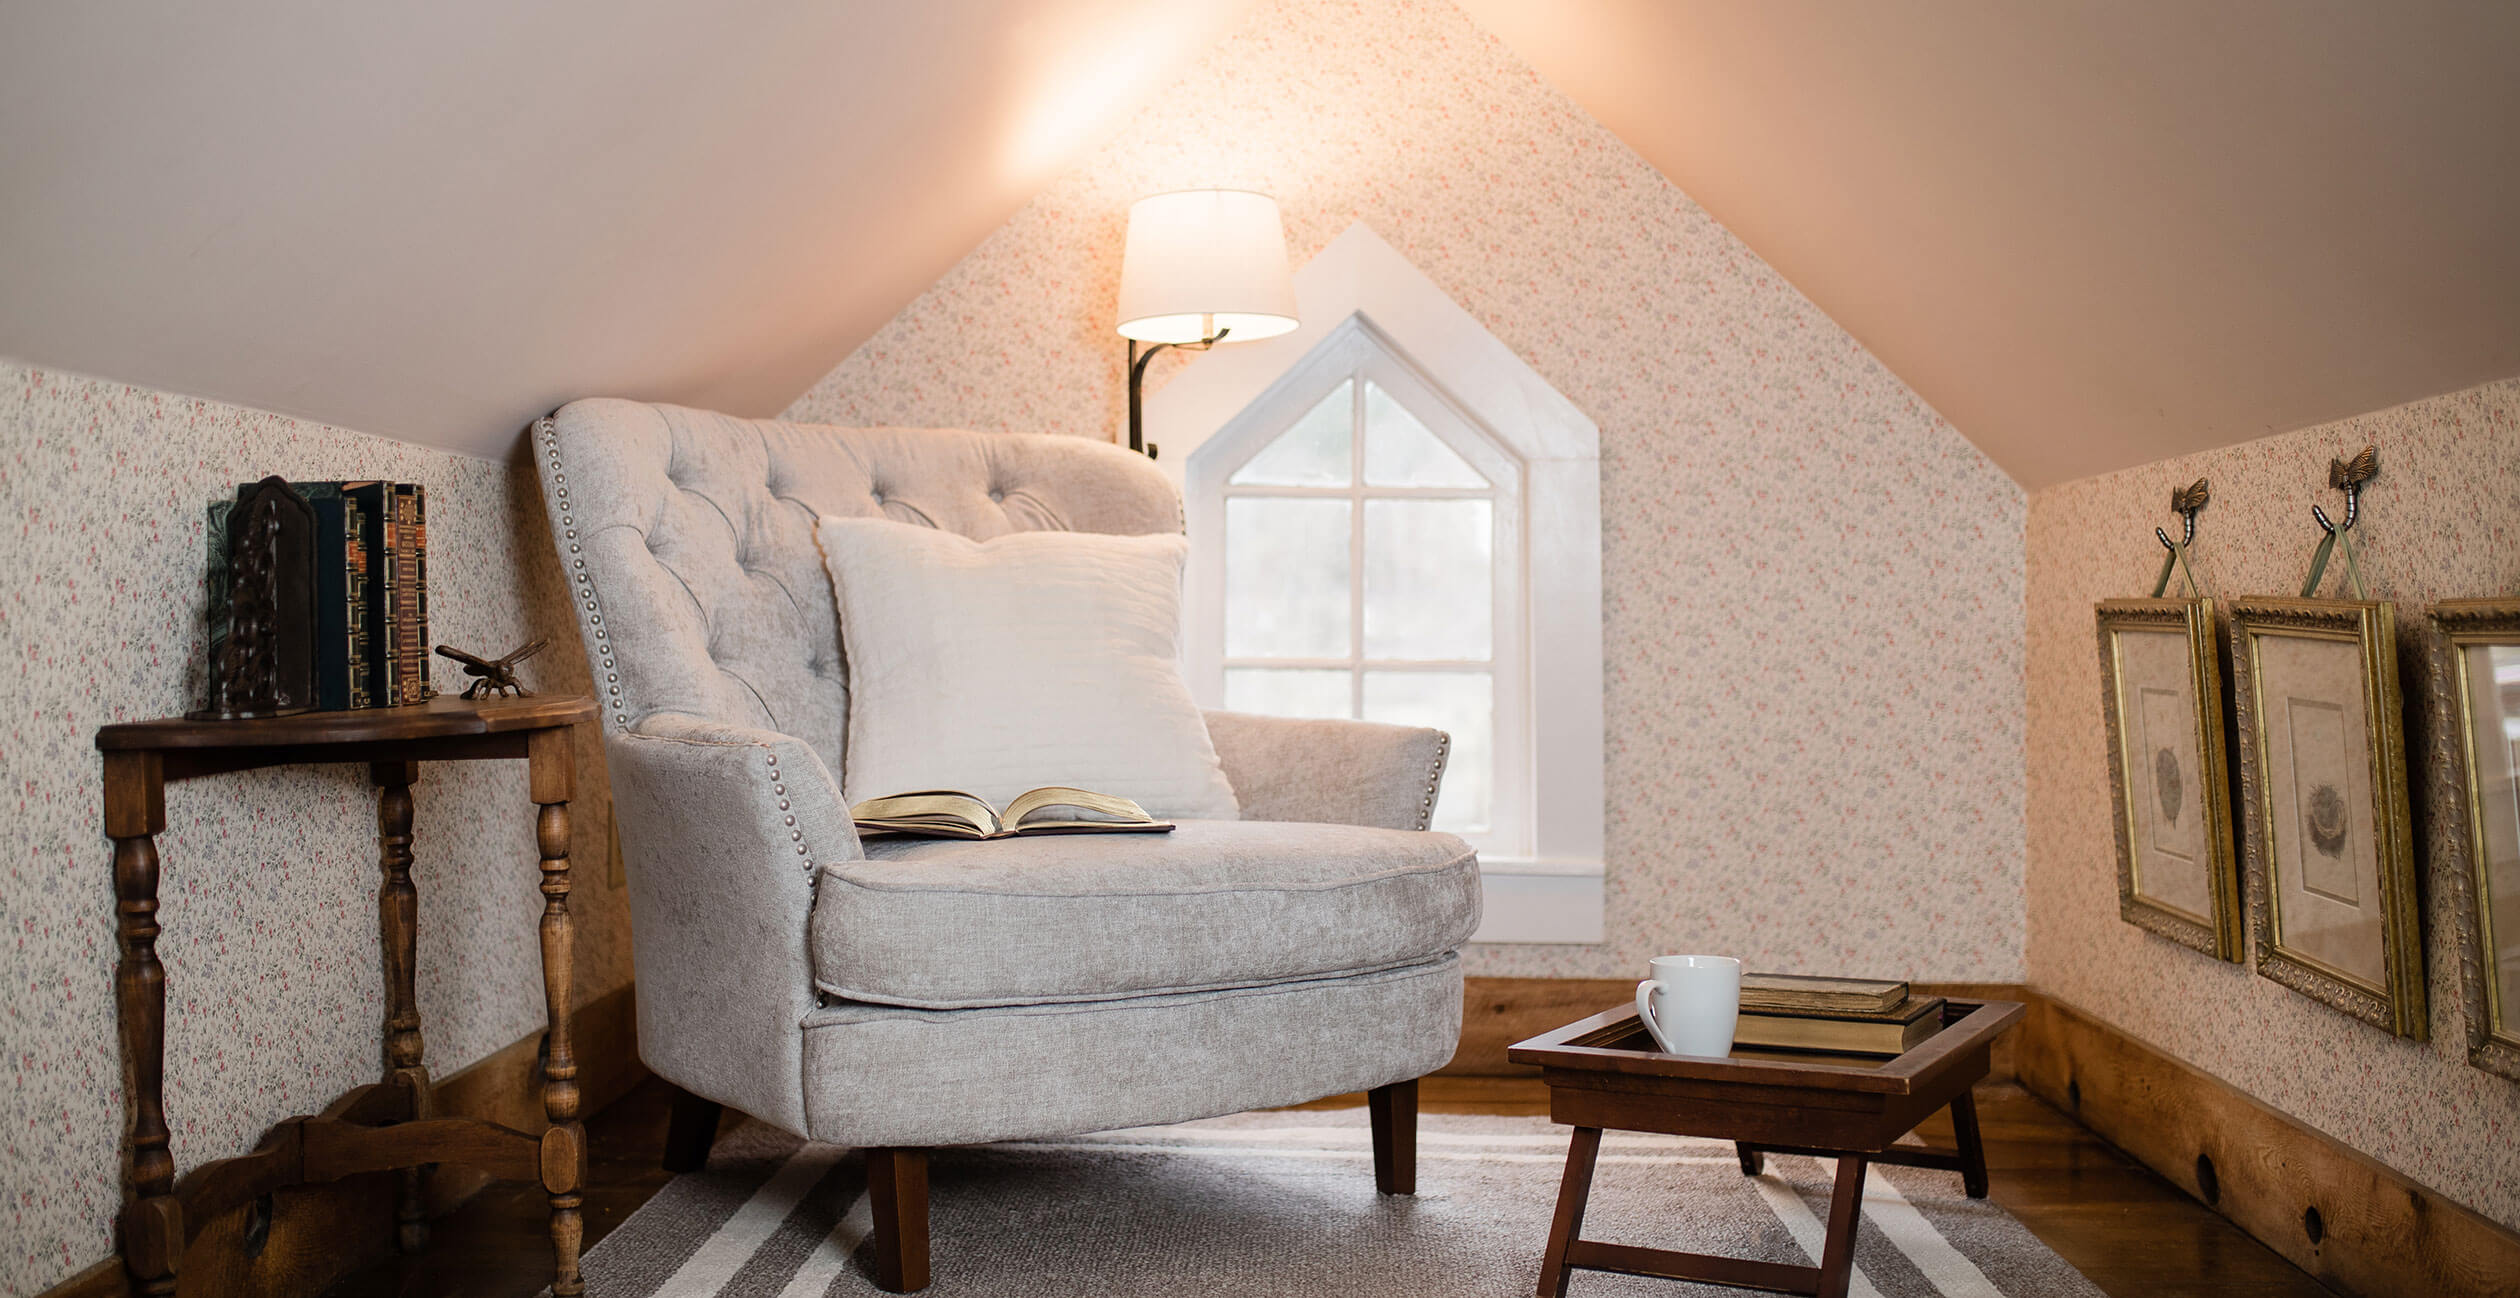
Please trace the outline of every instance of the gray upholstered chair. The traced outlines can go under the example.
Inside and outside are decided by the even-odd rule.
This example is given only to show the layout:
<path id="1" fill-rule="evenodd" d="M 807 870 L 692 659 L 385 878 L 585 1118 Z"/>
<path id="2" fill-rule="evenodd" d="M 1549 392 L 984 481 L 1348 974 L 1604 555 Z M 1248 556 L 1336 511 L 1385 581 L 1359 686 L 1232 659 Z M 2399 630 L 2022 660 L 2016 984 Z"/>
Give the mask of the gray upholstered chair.
<path id="1" fill-rule="evenodd" d="M 812 532 L 818 514 L 878 515 L 984 538 L 1014 530 L 1176 531 L 1178 497 L 1148 461 L 1106 444 L 1064 437 L 792 425 L 617 400 L 577 401 L 536 425 L 530 442 L 599 699 L 628 875 L 642 1059 L 681 1089 L 667 1165 L 698 1167 L 726 1106 L 805 1137 L 867 1148 L 879 1284 L 903 1292 L 927 1282 L 925 1149 L 1185 1120 L 1369 1090 L 1378 1188 L 1413 1191 L 1416 1078 L 1446 1063 L 1456 1046 L 1463 988 L 1456 951 L 1478 922 L 1477 862 L 1459 838 L 1425 831 L 1447 751 L 1438 731 L 1211 713 L 1209 729 L 1245 819 L 1185 823 L 1173 835 L 860 843 L 839 782 L 848 695 L 832 596 Z"/>

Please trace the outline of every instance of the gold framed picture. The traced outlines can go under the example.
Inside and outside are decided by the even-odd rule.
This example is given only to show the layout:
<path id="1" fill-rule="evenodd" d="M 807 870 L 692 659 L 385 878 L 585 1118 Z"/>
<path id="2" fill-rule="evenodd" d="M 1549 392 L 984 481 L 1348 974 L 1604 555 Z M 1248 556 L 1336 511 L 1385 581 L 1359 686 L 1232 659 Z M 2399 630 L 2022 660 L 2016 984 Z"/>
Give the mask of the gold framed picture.
<path id="1" fill-rule="evenodd" d="M 2436 692 L 2434 788 L 2445 790 L 2442 845 L 2453 868 L 2447 871 L 2459 951 L 2471 1063 L 2520 1081 L 2520 599 L 2450 601 L 2434 606 L 2433 678 Z"/>
<path id="2" fill-rule="evenodd" d="M 2243 950 L 2224 736 L 2225 694 L 2217 619 L 2210 599 L 2103 600 L 2096 610 L 2122 919 L 2150 932 L 2225 960 L 2240 962 Z"/>
<path id="3" fill-rule="evenodd" d="M 2255 597 L 2233 601 L 2237 708 L 2248 901 L 2261 975 L 2399 1036 L 2422 1040 L 2428 1034 L 2392 605 L 2383 602 Z"/>

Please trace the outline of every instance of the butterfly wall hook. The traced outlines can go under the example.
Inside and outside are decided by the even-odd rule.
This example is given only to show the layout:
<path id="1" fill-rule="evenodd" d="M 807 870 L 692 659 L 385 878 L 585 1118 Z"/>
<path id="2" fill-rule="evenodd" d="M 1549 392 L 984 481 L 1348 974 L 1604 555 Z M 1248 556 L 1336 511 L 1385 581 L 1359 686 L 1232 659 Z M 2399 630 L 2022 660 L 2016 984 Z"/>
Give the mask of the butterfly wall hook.
<path id="1" fill-rule="evenodd" d="M 2192 595 L 2206 595 L 2206 588 L 2198 580 L 2189 562 L 2188 550 L 2195 538 L 2197 513 L 2203 509 L 2210 499 L 2209 481 L 2201 477 L 2188 486 L 2174 489 L 2171 495 L 2171 508 L 2182 517 L 2182 536 L 2175 541 L 2163 528 L 2156 526 L 2154 533 L 2165 552 L 2151 595 L 2159 599 L 2167 590 L 2174 571 L 2185 570 L 2188 587 Z"/>
<path id="2" fill-rule="evenodd" d="M 2351 457 L 2331 459 L 2329 473 L 2330 487 L 2345 492 L 2346 506 L 2343 524 L 2332 523 L 2321 506 L 2314 503 L 2312 510 L 2315 520 L 2324 531 L 2333 533 L 2354 527 L 2358 519 L 2359 497 L 2362 487 L 2378 475 L 2376 445 L 2368 445 Z"/>
<path id="3" fill-rule="evenodd" d="M 2171 497 L 2171 508 L 2183 518 L 2183 537 L 2175 544 L 2163 528 L 2155 527 L 2156 537 L 2164 548 L 2175 552 L 2180 546 L 2193 544 L 2197 515 L 2210 501 L 2210 488 L 2208 479 L 2201 477 L 2186 488 L 2174 488 Z"/>

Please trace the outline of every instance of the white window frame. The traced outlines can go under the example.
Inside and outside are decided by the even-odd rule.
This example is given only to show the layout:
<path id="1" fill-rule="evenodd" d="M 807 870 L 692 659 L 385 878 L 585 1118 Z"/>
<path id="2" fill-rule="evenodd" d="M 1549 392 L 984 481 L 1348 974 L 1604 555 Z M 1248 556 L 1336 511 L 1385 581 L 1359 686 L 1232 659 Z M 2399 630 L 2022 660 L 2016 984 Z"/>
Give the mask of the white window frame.
<path id="1" fill-rule="evenodd" d="M 1520 470 L 1515 497 L 1519 563 L 1511 566 L 1522 614 L 1510 625 L 1500 597 L 1495 642 L 1501 683 L 1507 643 L 1517 645 L 1515 718 L 1498 715 L 1497 753 L 1505 757 L 1508 725 L 1520 726 L 1518 768 L 1528 773 L 1527 851 L 1482 850 L 1487 915 L 1474 940 L 1490 942 L 1595 943 L 1602 941 L 1605 884 L 1598 430 L 1587 417 L 1390 246 L 1359 222 L 1295 274 L 1301 328 L 1275 339 L 1221 347 L 1195 358 L 1146 400 L 1147 435 L 1162 451 L 1156 462 L 1182 488 L 1193 556 L 1186 577 L 1184 664 L 1194 694 L 1210 708 L 1221 704 L 1223 480 L 1258 448 L 1242 444 L 1268 425 L 1254 407 L 1311 384 L 1314 401 L 1336 384 L 1342 349 L 1368 344 L 1395 365 L 1396 381 L 1422 389 L 1400 398 L 1433 429 L 1428 397 Z M 1465 455 L 1485 475 L 1491 464 Z"/>
<path id="2" fill-rule="evenodd" d="M 1231 666 L 1318 667 L 1352 672 L 1351 705 L 1360 709 L 1364 671 L 1442 670 L 1451 664 L 1376 660 L 1363 651 L 1365 500 L 1372 499 L 1481 499 L 1491 501 L 1491 632 L 1489 656 L 1474 667 L 1492 680 L 1495 789 L 1486 830 L 1462 833 L 1486 858 L 1519 859 L 1535 856 L 1528 652 L 1524 592 L 1529 566 L 1523 535 L 1523 465 L 1514 455 L 1416 370 L 1361 316 L 1350 316 L 1278 383 L 1200 447 L 1185 472 L 1186 496 L 1218 510 L 1215 529 L 1192 523 L 1193 536 L 1222 536 L 1222 501 L 1229 498 L 1340 499 L 1350 501 L 1349 656 L 1341 660 L 1229 660 L 1222 651 L 1226 546 L 1194 542 L 1185 605 L 1184 665 L 1195 695 L 1212 707 L 1222 703 L 1225 671 Z M 1487 481 L 1484 487 L 1418 487 L 1369 484 L 1363 478 L 1364 437 L 1352 441 L 1350 482 L 1342 488 L 1232 484 L 1231 476 L 1311 411 L 1342 383 L 1352 383 L 1350 427 L 1361 434 L 1366 384 L 1380 387 Z"/>

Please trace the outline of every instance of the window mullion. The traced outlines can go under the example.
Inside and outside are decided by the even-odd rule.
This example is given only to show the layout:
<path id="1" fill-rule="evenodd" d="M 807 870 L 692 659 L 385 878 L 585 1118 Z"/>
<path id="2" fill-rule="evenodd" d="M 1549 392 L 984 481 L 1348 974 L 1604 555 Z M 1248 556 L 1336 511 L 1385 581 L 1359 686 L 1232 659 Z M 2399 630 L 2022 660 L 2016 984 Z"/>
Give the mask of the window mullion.
<path id="1" fill-rule="evenodd" d="M 1492 672 L 1495 668 L 1495 659 L 1390 659 L 1310 658 L 1290 657 L 1229 657 L 1222 661 L 1227 669 L 1300 670 L 1348 671 L 1353 669 L 1386 671 Z"/>
<path id="2" fill-rule="evenodd" d="M 1223 489 L 1222 495 L 1228 498 L 1329 499 L 1334 500 L 1344 498 L 1352 494 L 1353 489 L 1345 486 L 1311 487 L 1275 484 L 1233 484 Z M 1471 492 L 1464 490 L 1459 495 L 1485 495 L 1485 492 Z"/>
<path id="3" fill-rule="evenodd" d="M 1350 483 L 1351 515 L 1351 646 L 1351 717 L 1363 719 L 1363 691 L 1365 572 L 1364 467 L 1365 463 L 1364 378 L 1360 371 L 1351 375 L 1351 464 Z"/>

